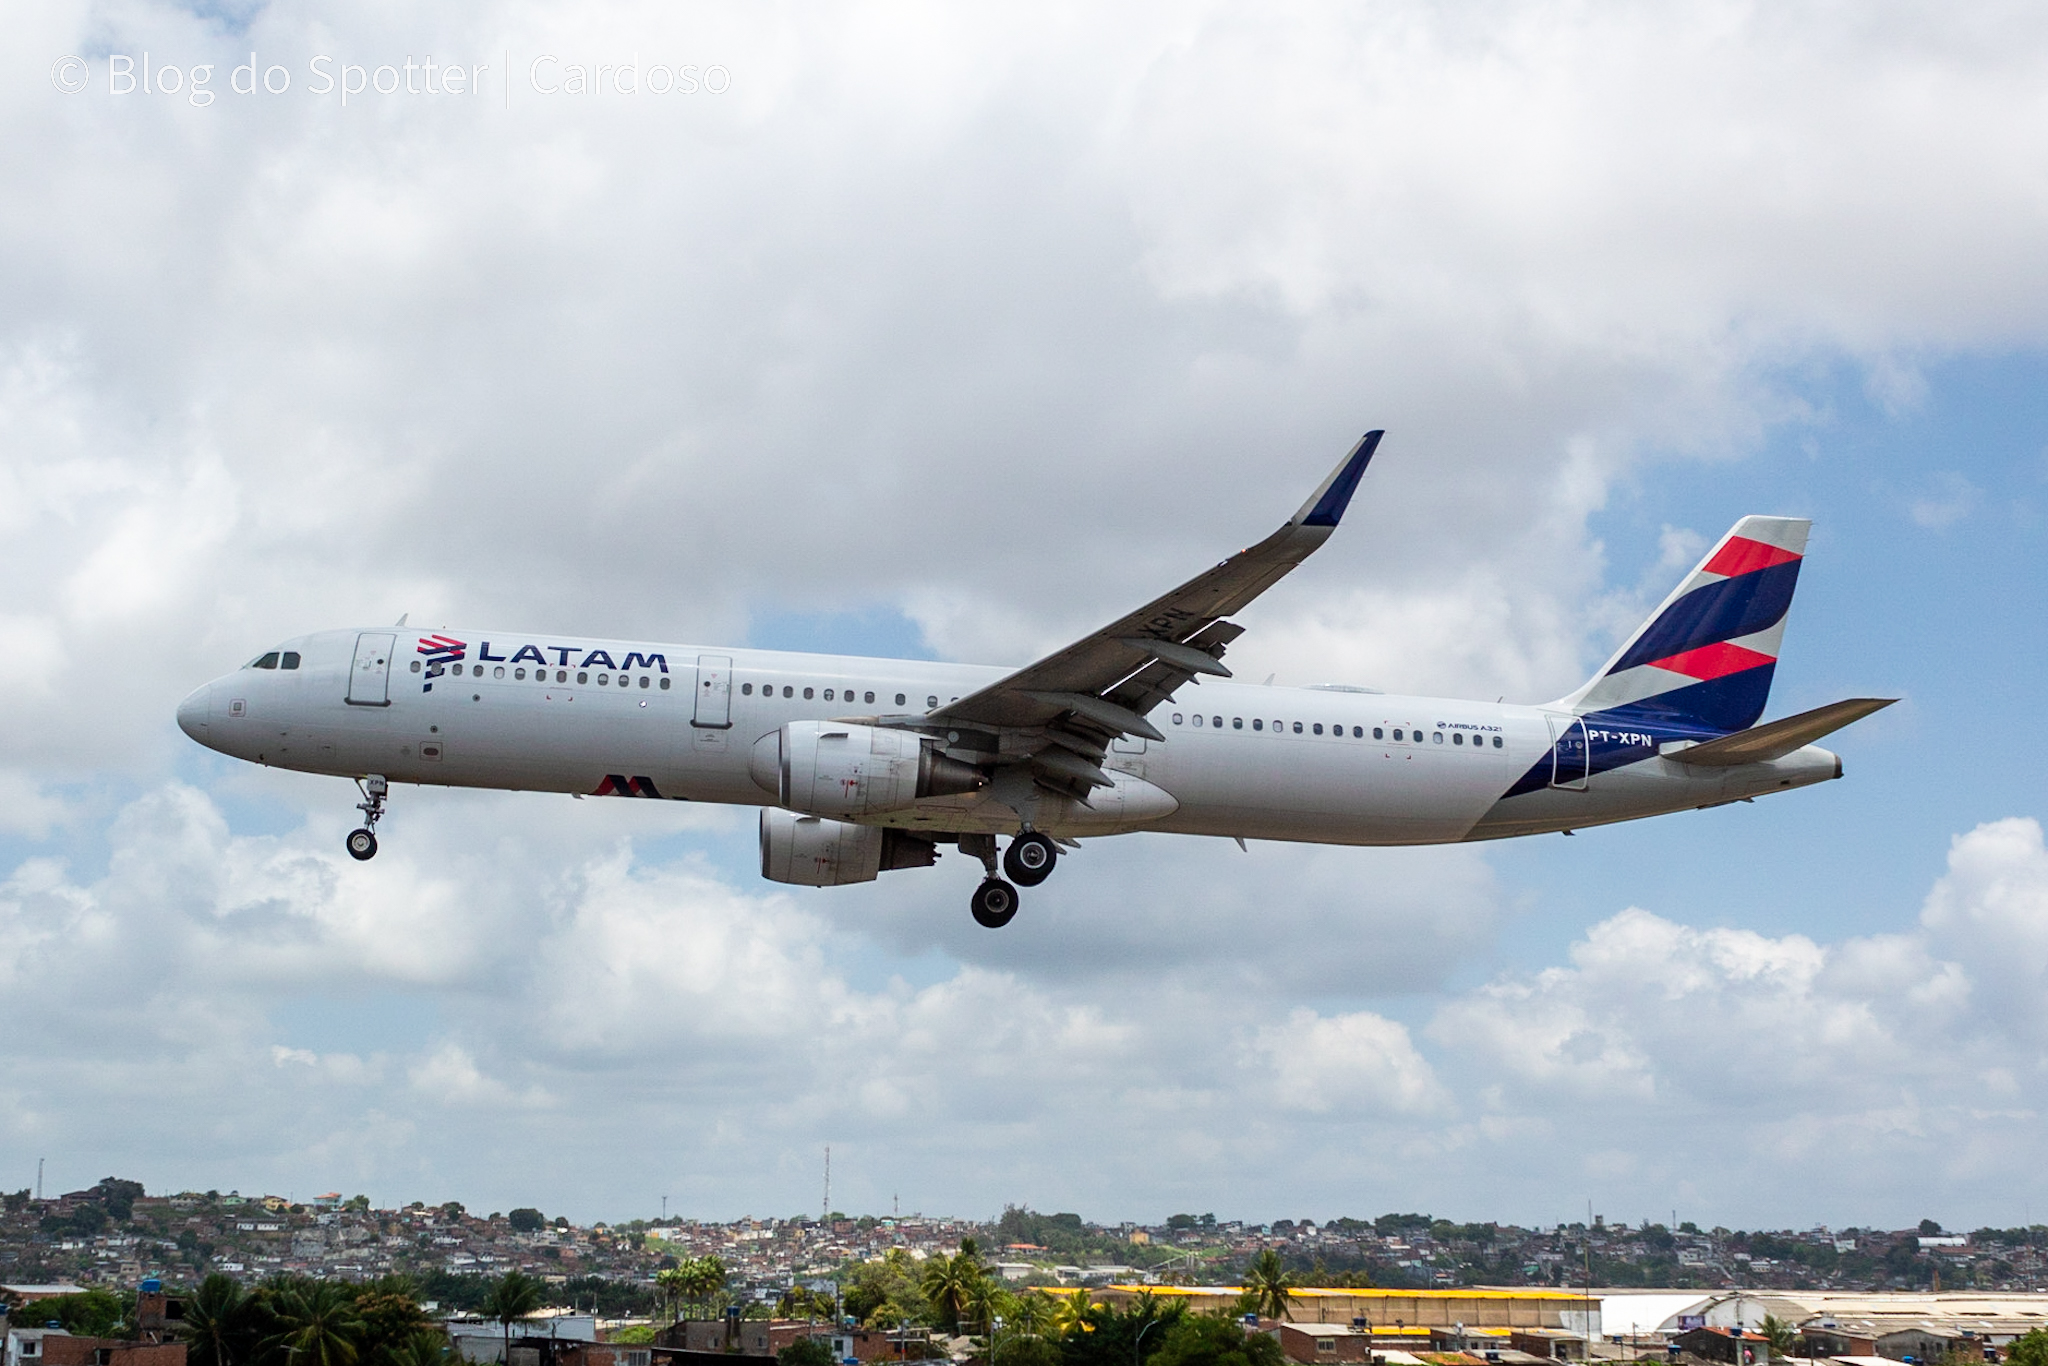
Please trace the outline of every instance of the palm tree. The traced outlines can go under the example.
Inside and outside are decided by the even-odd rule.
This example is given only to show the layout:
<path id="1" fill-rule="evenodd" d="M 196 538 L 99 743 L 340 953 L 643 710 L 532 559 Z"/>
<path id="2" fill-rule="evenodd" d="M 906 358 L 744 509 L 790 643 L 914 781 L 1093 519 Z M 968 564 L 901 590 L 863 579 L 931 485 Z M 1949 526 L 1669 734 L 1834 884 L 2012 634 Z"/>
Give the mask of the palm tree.
<path id="1" fill-rule="evenodd" d="M 257 1306 L 234 1279 L 220 1272 L 208 1275 L 185 1306 L 184 1317 L 177 1331 L 187 1344 L 191 1366 L 240 1366 L 247 1358 L 257 1336 L 256 1326 Z"/>
<path id="2" fill-rule="evenodd" d="M 448 1343 L 441 1333 L 429 1330 L 415 1333 L 397 1346 L 387 1349 L 386 1358 L 389 1366 L 450 1366 L 451 1355 Z"/>
<path id="3" fill-rule="evenodd" d="M 508 1272 L 490 1287 L 482 1306 L 483 1316 L 500 1321 L 504 1336 L 504 1366 L 510 1366 L 509 1347 L 510 1324 L 534 1314 L 542 1305 L 543 1282 L 516 1269 Z"/>
<path id="4" fill-rule="evenodd" d="M 1092 1304 L 1091 1292 L 1082 1288 L 1063 1298 L 1056 1311 L 1053 1326 L 1061 1337 L 1072 1337 L 1082 1333 L 1094 1331 L 1095 1326 L 1089 1317 Z"/>
<path id="5" fill-rule="evenodd" d="M 951 1333 L 957 1333 L 975 1295 L 977 1286 L 984 1278 L 978 1257 L 964 1245 L 962 1251 L 950 1258 L 935 1258 L 927 1262 L 920 1279 L 922 1289 L 943 1326 Z"/>
<path id="6" fill-rule="evenodd" d="M 1796 1343 L 1795 1331 L 1791 1323 L 1772 1315 L 1766 1315 L 1760 1326 L 1760 1331 L 1767 1341 L 1772 1355 L 1780 1357 L 1792 1357 Z"/>
<path id="7" fill-rule="evenodd" d="M 270 1300 L 278 1331 L 271 1338 L 268 1346 L 284 1354 L 286 1366 L 355 1366 L 365 1325 L 357 1309 L 353 1287 L 336 1282 L 297 1280 L 277 1287 Z"/>
<path id="8" fill-rule="evenodd" d="M 1269 1248 L 1260 1252 L 1251 1262 L 1247 1271 L 1247 1286 L 1256 1310 L 1261 1316 L 1273 1319 L 1292 1319 L 1289 1304 L 1294 1283 L 1276 1250 Z"/>
<path id="9" fill-rule="evenodd" d="M 679 1282 L 686 1297 L 708 1306 L 709 1301 L 726 1287 L 729 1272 L 717 1256 L 689 1257 L 677 1268 L 681 1274 Z"/>
<path id="10" fill-rule="evenodd" d="M 1021 1336 L 1042 1337 L 1054 1323 L 1058 1307 L 1042 1289 L 1034 1289 L 1016 1297 L 1012 1309 L 1012 1324 Z"/>
<path id="11" fill-rule="evenodd" d="M 667 1308 L 669 1318 L 672 1325 L 680 1316 L 682 1300 L 686 1297 L 688 1274 L 681 1264 L 675 1267 L 664 1269 L 656 1274 L 655 1279 L 662 1300 Z"/>

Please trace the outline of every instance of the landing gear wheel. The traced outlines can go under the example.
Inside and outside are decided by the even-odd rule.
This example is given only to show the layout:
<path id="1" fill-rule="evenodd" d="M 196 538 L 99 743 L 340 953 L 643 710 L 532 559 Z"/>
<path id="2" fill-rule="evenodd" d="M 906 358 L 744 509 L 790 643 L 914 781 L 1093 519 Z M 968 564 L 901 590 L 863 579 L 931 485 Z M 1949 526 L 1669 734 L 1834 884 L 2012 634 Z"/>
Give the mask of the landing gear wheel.
<path id="1" fill-rule="evenodd" d="M 1019 886 L 1032 887 L 1044 882 L 1053 870 L 1058 856 L 1057 845 L 1043 833 L 1031 832 L 1012 840 L 1004 855 L 1003 866 L 1010 879 Z"/>
<path id="2" fill-rule="evenodd" d="M 366 828 L 360 828 L 351 832 L 346 839 L 346 845 L 350 855 L 360 861 L 370 860 L 377 853 L 378 843 L 374 833 Z"/>
<path id="3" fill-rule="evenodd" d="M 1017 891 L 1010 883 L 998 878 L 991 877 L 983 882 L 974 893 L 971 903 L 973 917 L 978 924 L 989 929 L 1002 928 L 1015 916 L 1019 903 Z"/>

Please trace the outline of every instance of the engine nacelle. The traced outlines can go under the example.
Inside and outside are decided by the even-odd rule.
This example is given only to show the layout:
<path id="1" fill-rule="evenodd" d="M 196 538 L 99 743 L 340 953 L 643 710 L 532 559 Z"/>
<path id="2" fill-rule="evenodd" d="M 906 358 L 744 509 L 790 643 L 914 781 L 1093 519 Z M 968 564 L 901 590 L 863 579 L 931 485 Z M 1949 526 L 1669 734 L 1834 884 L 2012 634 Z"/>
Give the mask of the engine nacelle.
<path id="1" fill-rule="evenodd" d="M 760 819 L 760 845 L 763 877 L 774 882 L 810 886 L 836 886 L 875 880 L 880 871 L 932 865 L 937 859 L 936 844 L 899 830 L 865 826 L 773 808 L 763 808 Z"/>
<path id="2" fill-rule="evenodd" d="M 941 753 L 934 743 L 913 732 L 853 724 L 807 721 L 793 722 L 757 741 L 750 757 L 750 772 L 755 782 L 786 808 L 819 815 L 854 818 L 898 810 L 921 798 L 960 794 L 977 790 L 987 782 L 976 769 Z"/>

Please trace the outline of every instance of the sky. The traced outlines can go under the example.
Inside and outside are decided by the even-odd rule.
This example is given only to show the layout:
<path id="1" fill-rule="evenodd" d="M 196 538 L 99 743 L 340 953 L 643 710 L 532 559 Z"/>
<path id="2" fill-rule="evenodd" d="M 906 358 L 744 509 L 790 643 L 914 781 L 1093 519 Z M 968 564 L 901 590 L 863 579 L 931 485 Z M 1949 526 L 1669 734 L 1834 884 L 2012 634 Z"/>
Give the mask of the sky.
<path id="1" fill-rule="evenodd" d="M 1257 1221 L 1417 1209 L 1461 1219 L 1673 1218 L 1736 1226 L 2019 1224 L 2048 1209 L 2048 899 L 2039 727 L 2048 630 L 2048 17 L 2024 4 L 1316 5 L 425 4 L 23 0 L 0 58 L 0 803 L 0 1187 L 94 1182 L 535 1206 L 580 1220 L 815 1212 L 829 1144 L 835 1208 L 993 1216 L 1007 1204 L 1153 1222 L 1180 1210 Z M 400 788 L 372 864 L 345 857 L 351 786 L 226 761 L 176 731 L 177 699 L 291 633 L 397 621 L 1021 664 L 1113 618 L 1276 527 L 1367 427 L 1389 433 L 1337 537 L 1240 617 L 1237 675 L 1541 703 L 1573 689 L 1741 514 L 1815 519 L 1769 715 L 1859 695 L 1903 700 L 1834 738 L 1848 779 L 1761 802 L 1546 839 L 1437 849 L 1333 849 L 1145 835 L 1088 843 L 996 934 L 967 919 L 971 859 L 828 891 L 760 881 L 752 811 Z"/>

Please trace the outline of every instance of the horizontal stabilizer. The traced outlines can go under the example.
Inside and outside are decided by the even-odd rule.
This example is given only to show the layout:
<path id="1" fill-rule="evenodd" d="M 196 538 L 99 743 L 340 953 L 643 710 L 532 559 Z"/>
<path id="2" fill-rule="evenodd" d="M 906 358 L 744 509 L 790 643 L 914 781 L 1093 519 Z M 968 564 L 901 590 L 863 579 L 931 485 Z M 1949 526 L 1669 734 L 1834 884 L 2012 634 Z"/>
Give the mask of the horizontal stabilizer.
<path id="1" fill-rule="evenodd" d="M 1898 699 L 1864 699 L 1845 700 L 1699 744 L 1667 752 L 1665 757 L 1690 765 L 1727 766 L 1766 762 L 1781 758 L 1835 731 L 1876 712 Z"/>

